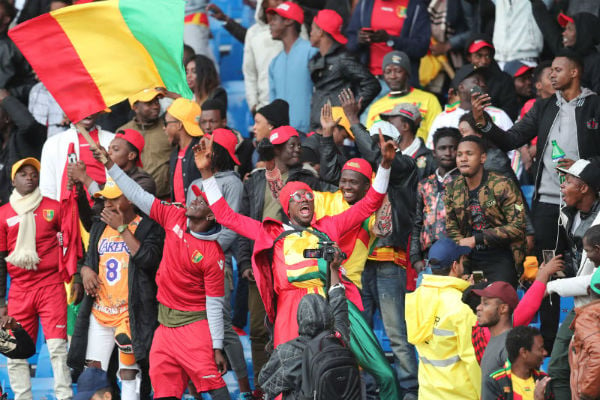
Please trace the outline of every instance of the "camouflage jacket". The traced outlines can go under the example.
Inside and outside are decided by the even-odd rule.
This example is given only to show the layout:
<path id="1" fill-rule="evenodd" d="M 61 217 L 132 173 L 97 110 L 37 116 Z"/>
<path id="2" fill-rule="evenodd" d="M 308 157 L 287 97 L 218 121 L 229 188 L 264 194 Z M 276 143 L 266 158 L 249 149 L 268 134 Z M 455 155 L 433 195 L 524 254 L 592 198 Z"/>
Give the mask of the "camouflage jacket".
<path id="1" fill-rule="evenodd" d="M 509 246 L 513 253 L 516 268 L 520 275 L 525 254 L 525 210 L 523 198 L 519 189 L 513 180 L 502 175 L 489 171 L 485 171 L 479 191 L 479 202 L 488 227 L 479 234 L 475 235 L 476 243 L 497 248 Z M 446 208 L 446 224 L 447 236 L 458 242 L 461 238 L 472 236 L 472 217 L 468 207 L 469 201 L 469 190 L 464 177 L 460 176 L 447 185 L 445 202 Z"/>

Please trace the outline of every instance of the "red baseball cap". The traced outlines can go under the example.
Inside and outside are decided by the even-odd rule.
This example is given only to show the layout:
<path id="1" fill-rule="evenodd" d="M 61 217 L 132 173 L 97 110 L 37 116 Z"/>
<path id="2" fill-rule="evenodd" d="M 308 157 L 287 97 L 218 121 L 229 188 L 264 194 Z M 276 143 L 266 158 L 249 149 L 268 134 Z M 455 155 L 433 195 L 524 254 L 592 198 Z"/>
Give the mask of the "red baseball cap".
<path id="1" fill-rule="evenodd" d="M 212 131 L 211 135 L 207 135 L 208 138 L 212 137 L 214 142 L 220 145 L 225 148 L 234 162 L 238 165 L 240 165 L 240 161 L 235 154 L 236 147 L 238 143 L 237 136 L 230 129 L 219 128 Z"/>
<path id="2" fill-rule="evenodd" d="M 345 163 L 342 170 L 351 170 L 359 173 L 363 175 L 371 182 L 373 172 L 372 167 L 369 162 L 364 159 L 360 158 L 352 158 Z"/>
<path id="3" fill-rule="evenodd" d="M 341 32 L 343 22 L 342 18 L 336 11 L 328 9 L 322 9 L 316 16 L 313 21 L 316 25 L 324 31 L 331 35 L 336 41 L 344 45 L 349 41 Z"/>
<path id="4" fill-rule="evenodd" d="M 476 40 L 470 45 L 468 49 L 469 53 L 474 53 L 481 49 L 485 47 L 489 47 L 494 50 L 494 45 L 484 40 L 479 39 L 477 40 Z"/>
<path id="5" fill-rule="evenodd" d="M 516 291 L 509 283 L 501 281 L 497 281 L 492 283 L 483 289 L 474 289 L 472 292 L 481 297 L 498 298 L 508 305 L 513 310 L 515 309 L 519 301 L 518 296 Z"/>
<path id="6" fill-rule="evenodd" d="M 145 140 L 143 136 L 139 131 L 132 129 L 124 129 L 119 131 L 115 136 L 115 138 L 120 138 L 128 142 L 135 147 L 138 151 L 138 157 L 136 165 L 139 167 L 143 167 L 141 160 L 141 156 L 143 149 L 145 145 Z"/>
<path id="7" fill-rule="evenodd" d="M 564 28 L 569 22 L 573 23 L 574 22 L 573 18 L 572 18 L 561 12 L 558 16 L 557 19 L 560 26 Z"/>
<path id="8" fill-rule="evenodd" d="M 288 1 L 279 4 L 276 8 L 268 8 L 266 12 L 269 13 L 275 13 L 286 19 L 291 19 L 301 24 L 304 22 L 304 13 L 302 9 L 298 4 Z"/>
<path id="9" fill-rule="evenodd" d="M 269 138 L 270 142 L 274 145 L 282 144 L 288 141 L 290 138 L 299 136 L 298 132 L 294 128 L 290 126 L 285 125 L 279 127 L 272 130 Z"/>

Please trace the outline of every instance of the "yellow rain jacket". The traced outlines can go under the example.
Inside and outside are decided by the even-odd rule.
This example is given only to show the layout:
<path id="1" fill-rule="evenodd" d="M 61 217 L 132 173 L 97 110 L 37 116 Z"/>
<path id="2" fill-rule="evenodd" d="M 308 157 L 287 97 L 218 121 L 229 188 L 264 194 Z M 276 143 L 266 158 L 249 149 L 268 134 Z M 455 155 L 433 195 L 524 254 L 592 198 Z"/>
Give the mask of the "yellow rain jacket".
<path id="1" fill-rule="evenodd" d="M 418 373 L 419 387 L 418 399 L 463 399 L 478 400 L 481 395 L 481 370 L 476 358 L 471 338 L 472 328 L 476 323 L 476 317 L 468 305 L 461 301 L 462 292 L 469 286 L 468 282 L 454 277 L 431 275 L 425 275 L 421 285 L 415 292 L 406 295 L 406 303 L 405 312 L 408 342 L 415 344 L 419 357 L 419 369 Z"/>

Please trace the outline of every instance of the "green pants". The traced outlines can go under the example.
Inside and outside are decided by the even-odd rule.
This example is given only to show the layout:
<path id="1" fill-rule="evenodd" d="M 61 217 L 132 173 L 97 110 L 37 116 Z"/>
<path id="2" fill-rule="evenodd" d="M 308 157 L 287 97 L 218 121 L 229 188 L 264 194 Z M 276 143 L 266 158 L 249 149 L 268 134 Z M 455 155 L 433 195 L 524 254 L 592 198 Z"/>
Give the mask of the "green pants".
<path id="1" fill-rule="evenodd" d="M 399 388 L 394 371 L 388 362 L 372 330 L 356 306 L 348 300 L 349 317 L 350 323 L 350 346 L 352 351 L 356 357 L 359 364 L 362 368 L 374 376 L 380 389 L 380 399 L 399 399 L 400 395 Z"/>

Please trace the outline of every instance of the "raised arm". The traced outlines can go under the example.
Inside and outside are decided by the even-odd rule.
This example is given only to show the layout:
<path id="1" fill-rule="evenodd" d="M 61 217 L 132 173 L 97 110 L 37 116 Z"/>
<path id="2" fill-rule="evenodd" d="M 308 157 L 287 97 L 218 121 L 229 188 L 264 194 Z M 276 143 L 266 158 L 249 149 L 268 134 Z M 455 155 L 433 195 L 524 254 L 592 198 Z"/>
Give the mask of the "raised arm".
<path id="1" fill-rule="evenodd" d="M 196 165 L 202 176 L 204 190 L 210 207 L 219 223 L 237 233 L 252 240 L 256 240 L 264 231 L 262 223 L 251 218 L 234 212 L 224 199 L 211 169 L 212 149 L 212 137 L 210 140 L 206 139 L 202 139 L 199 145 L 194 146 L 194 155 Z"/>
<path id="2" fill-rule="evenodd" d="M 329 225 L 325 228 L 331 233 L 335 233 L 336 240 L 344 233 L 352 229 L 357 225 L 361 223 L 378 209 L 381 205 L 387 192 L 390 177 L 391 165 L 396 153 L 396 146 L 394 142 L 390 141 L 385 142 L 382 134 L 380 133 L 379 137 L 382 157 L 380 166 L 374 179 L 371 187 L 364 198 L 342 213 L 331 217 L 326 217 L 321 220 L 323 223 Z"/>

